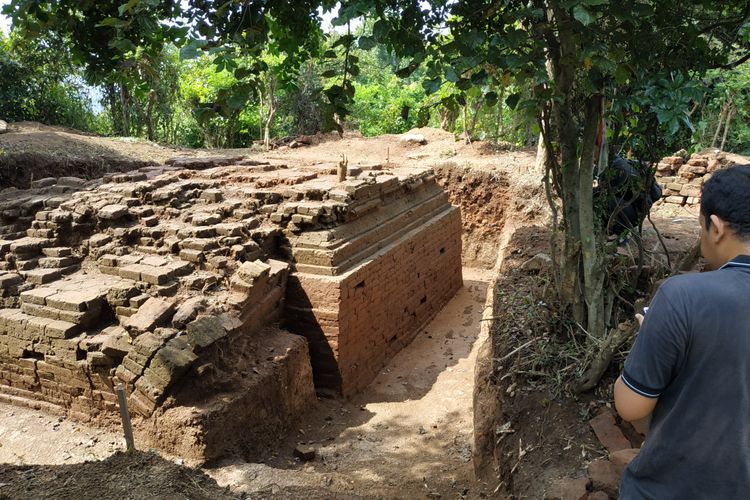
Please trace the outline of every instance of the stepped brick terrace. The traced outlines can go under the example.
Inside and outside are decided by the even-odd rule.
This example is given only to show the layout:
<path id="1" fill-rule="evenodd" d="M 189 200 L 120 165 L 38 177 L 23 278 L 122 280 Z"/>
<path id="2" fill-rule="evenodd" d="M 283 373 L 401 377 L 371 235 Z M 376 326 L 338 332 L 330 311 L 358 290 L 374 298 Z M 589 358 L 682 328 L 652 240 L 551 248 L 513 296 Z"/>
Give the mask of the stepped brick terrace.
<path id="1" fill-rule="evenodd" d="M 176 158 L 165 164 L 87 182 L 77 178 L 38 179 L 29 190 L 5 189 L 0 194 L 0 399 L 107 425 L 118 422 L 116 384 L 125 385 L 137 438 L 157 448 L 203 462 L 234 452 L 250 456 L 287 430 L 315 400 L 315 390 L 350 396 L 365 387 L 392 356 L 413 339 L 422 324 L 430 320 L 461 286 L 461 224 L 459 210 L 451 205 L 430 169 L 383 169 L 378 165 L 348 169 L 345 181 L 338 182 L 335 163 L 294 168 L 240 157 Z"/>

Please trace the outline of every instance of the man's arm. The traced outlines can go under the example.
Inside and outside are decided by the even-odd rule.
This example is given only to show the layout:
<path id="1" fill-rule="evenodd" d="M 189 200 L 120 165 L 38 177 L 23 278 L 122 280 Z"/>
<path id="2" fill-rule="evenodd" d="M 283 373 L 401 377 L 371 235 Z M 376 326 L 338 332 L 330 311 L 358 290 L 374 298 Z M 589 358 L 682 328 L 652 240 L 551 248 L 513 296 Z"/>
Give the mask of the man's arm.
<path id="1" fill-rule="evenodd" d="M 628 387 L 619 376 L 615 383 L 614 392 L 615 406 L 618 413 L 623 419 L 630 422 L 642 419 L 650 415 L 653 411 L 659 398 L 648 398 L 637 393 Z"/>

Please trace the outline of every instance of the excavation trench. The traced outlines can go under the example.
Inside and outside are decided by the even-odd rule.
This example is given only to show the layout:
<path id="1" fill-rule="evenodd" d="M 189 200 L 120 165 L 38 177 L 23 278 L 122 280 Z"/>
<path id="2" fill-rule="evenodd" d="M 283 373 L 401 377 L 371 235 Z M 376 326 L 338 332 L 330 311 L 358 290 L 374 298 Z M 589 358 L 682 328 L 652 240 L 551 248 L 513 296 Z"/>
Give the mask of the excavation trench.
<path id="1" fill-rule="evenodd" d="M 463 230 L 463 286 L 436 316 L 419 330 L 413 341 L 392 358 L 367 387 L 349 399 L 320 399 L 318 405 L 306 415 L 301 426 L 263 463 L 250 463 L 240 460 L 226 461 L 208 472 L 218 483 L 238 492 L 273 496 L 327 498 L 334 497 L 429 498 L 476 497 L 482 493 L 491 494 L 492 486 L 474 480 L 474 380 L 478 354 L 487 341 L 491 311 L 491 288 L 502 253 L 502 246 L 508 239 L 505 211 L 508 184 L 502 175 L 445 165 L 436 169 L 438 181 L 450 195 L 452 203 L 461 208 Z M 316 449 L 316 458 L 308 462 L 295 460 L 290 453 L 295 449 Z"/>

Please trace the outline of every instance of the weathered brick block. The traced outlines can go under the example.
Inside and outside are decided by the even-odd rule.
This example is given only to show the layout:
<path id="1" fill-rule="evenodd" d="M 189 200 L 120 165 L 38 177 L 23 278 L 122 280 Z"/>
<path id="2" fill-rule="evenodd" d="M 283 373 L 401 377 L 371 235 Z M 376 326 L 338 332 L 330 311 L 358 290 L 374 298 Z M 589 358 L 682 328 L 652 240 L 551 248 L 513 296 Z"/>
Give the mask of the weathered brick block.
<path id="1" fill-rule="evenodd" d="M 174 311 L 174 303 L 155 298 L 151 298 L 139 308 L 137 313 L 128 318 L 124 325 L 129 330 L 134 330 L 140 332 L 151 330 L 157 326 L 166 324 Z"/>

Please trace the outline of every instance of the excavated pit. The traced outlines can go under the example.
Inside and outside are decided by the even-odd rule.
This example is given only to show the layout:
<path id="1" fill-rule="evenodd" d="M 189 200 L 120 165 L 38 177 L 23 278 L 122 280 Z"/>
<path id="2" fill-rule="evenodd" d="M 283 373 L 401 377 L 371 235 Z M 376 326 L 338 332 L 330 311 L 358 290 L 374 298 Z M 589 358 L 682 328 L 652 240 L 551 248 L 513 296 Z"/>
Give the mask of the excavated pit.
<path id="1" fill-rule="evenodd" d="M 240 158 L 198 159 L 177 158 L 167 166 L 147 167 L 131 173 L 106 176 L 98 187 L 75 178 L 38 179 L 33 190 L 6 189 L 0 193 L 0 399 L 106 425 L 117 425 L 116 384 L 125 385 L 138 441 L 201 463 L 229 454 L 253 457 L 291 428 L 315 401 L 315 389 L 350 396 L 365 387 L 379 371 L 461 287 L 461 217 L 429 169 L 351 169 L 345 182 L 338 182 L 330 168 L 316 166 L 293 168 Z"/>
<path id="2" fill-rule="evenodd" d="M 492 269 L 496 267 L 507 216 L 508 202 L 512 197 L 509 193 L 510 184 L 504 171 L 457 166 L 453 163 L 438 164 L 434 169 L 439 185 L 448 193 L 451 204 L 460 207 L 462 222 L 462 259 L 464 267 L 486 269 Z"/>

